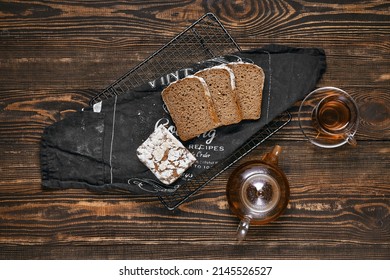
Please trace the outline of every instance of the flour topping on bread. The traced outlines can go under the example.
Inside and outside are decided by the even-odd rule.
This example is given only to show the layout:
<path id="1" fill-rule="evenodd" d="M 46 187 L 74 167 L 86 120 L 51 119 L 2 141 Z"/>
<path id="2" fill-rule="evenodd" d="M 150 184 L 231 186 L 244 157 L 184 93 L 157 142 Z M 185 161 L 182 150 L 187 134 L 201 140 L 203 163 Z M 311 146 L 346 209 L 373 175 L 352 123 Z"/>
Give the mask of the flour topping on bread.
<path id="1" fill-rule="evenodd" d="M 160 125 L 155 130 L 137 149 L 137 155 L 140 161 L 145 164 L 158 179 L 163 183 L 169 185 L 178 179 L 197 159 L 184 147 L 182 143 L 178 140 L 166 129 L 164 125 Z"/>

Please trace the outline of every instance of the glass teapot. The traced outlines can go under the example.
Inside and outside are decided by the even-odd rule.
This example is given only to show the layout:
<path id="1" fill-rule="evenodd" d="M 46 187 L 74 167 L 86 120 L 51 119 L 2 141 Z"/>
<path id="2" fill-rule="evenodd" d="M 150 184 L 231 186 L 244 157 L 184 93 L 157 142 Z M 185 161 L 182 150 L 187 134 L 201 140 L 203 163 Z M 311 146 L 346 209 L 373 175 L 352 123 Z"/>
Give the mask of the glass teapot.
<path id="1" fill-rule="evenodd" d="M 249 161 L 237 167 L 230 176 L 227 183 L 226 193 L 229 206 L 232 212 L 241 220 L 237 230 L 237 239 L 240 241 L 244 240 L 249 228 L 250 224 L 258 225 L 265 224 L 276 219 L 284 210 L 288 204 L 289 196 L 289 183 L 284 173 L 278 167 L 278 158 L 282 148 L 277 144 L 271 152 L 266 154 L 259 160 Z"/>

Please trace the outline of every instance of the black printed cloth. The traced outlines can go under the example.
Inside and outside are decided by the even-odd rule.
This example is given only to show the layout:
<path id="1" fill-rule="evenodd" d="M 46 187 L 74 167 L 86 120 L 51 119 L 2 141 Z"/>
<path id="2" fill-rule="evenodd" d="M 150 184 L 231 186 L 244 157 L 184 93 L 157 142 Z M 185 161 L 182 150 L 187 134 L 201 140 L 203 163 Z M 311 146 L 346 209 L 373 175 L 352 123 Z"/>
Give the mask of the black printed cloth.
<path id="1" fill-rule="evenodd" d="M 230 155 L 256 132 L 314 89 L 326 68 L 325 52 L 317 48 L 296 48 L 278 45 L 271 45 L 262 48 L 244 51 L 197 64 L 185 69 L 181 69 L 172 74 L 161 77 L 125 94 L 110 98 L 74 114 L 46 128 L 42 134 L 41 151 L 42 186 L 49 189 L 87 188 L 93 191 L 111 191 L 118 190 L 140 194 L 157 195 L 164 195 L 172 192 L 183 183 L 190 180 Z M 248 120 L 232 125 L 221 127 L 207 132 L 194 139 L 183 143 L 197 158 L 197 162 L 177 181 L 169 186 L 162 185 L 147 168 L 137 159 L 136 150 L 160 124 L 166 125 L 171 132 L 175 134 L 175 128 L 161 98 L 161 91 L 168 83 L 204 68 L 223 63 L 236 61 L 244 61 L 254 63 L 262 67 L 265 73 L 265 82 L 262 101 L 262 114 L 259 120 Z M 136 184 L 137 180 L 142 180 L 145 184 Z"/>

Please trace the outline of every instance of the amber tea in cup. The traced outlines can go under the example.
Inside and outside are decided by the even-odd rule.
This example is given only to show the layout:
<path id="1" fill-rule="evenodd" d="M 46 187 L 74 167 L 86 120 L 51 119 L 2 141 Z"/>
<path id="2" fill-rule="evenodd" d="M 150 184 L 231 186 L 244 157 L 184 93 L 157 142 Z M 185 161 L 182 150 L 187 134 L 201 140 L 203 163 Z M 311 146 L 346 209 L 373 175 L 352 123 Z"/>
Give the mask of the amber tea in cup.
<path id="1" fill-rule="evenodd" d="M 324 87 L 316 90 L 309 94 L 302 103 L 299 112 L 299 123 L 302 131 L 309 141 L 318 146 L 329 148 L 337 147 L 347 143 L 353 145 L 357 145 L 354 136 L 357 130 L 358 120 L 358 109 L 354 100 L 344 91 L 340 89 L 332 87 Z"/>
<path id="2" fill-rule="evenodd" d="M 322 129 L 329 133 L 338 133 L 342 130 L 346 128 L 349 124 L 351 115 L 350 110 L 343 100 L 336 97 L 331 96 L 330 98 L 325 98 L 318 106 L 314 117 L 321 129 Z"/>

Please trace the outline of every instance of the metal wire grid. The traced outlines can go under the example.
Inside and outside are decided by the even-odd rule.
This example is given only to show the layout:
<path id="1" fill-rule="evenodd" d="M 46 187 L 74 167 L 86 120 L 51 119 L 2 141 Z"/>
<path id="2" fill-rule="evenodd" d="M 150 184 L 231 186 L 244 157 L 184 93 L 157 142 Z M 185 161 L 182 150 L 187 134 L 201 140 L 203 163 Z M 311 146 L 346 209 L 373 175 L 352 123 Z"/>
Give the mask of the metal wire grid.
<path id="1" fill-rule="evenodd" d="M 141 86 L 162 76 L 170 73 L 190 66 L 198 62 L 239 51 L 241 49 L 213 13 L 208 13 L 204 15 L 165 45 L 141 63 L 132 69 L 90 100 L 90 106 L 96 103 L 108 98 L 126 93 L 135 88 Z"/>
<path id="2" fill-rule="evenodd" d="M 291 115 L 287 110 L 257 132 L 239 148 L 230 156 L 206 171 L 198 175 L 193 179 L 180 186 L 180 188 L 171 195 L 161 196 L 159 198 L 163 205 L 170 210 L 174 210 L 207 184 L 235 163 L 273 135 L 291 121 Z"/>
<path id="3" fill-rule="evenodd" d="M 236 52 L 241 50 L 237 44 L 214 14 L 207 13 L 142 62 L 133 68 L 105 89 L 90 100 L 90 106 L 103 100 L 129 92 L 131 90 L 179 69 L 183 69 L 201 61 Z M 291 119 L 291 115 L 286 112 L 260 130 L 254 135 L 235 152 L 229 157 L 190 181 L 185 183 L 173 194 L 159 197 L 161 201 L 169 210 L 173 210 L 182 204 L 191 196 L 200 190 L 209 182 L 274 134 L 287 124 Z"/>

